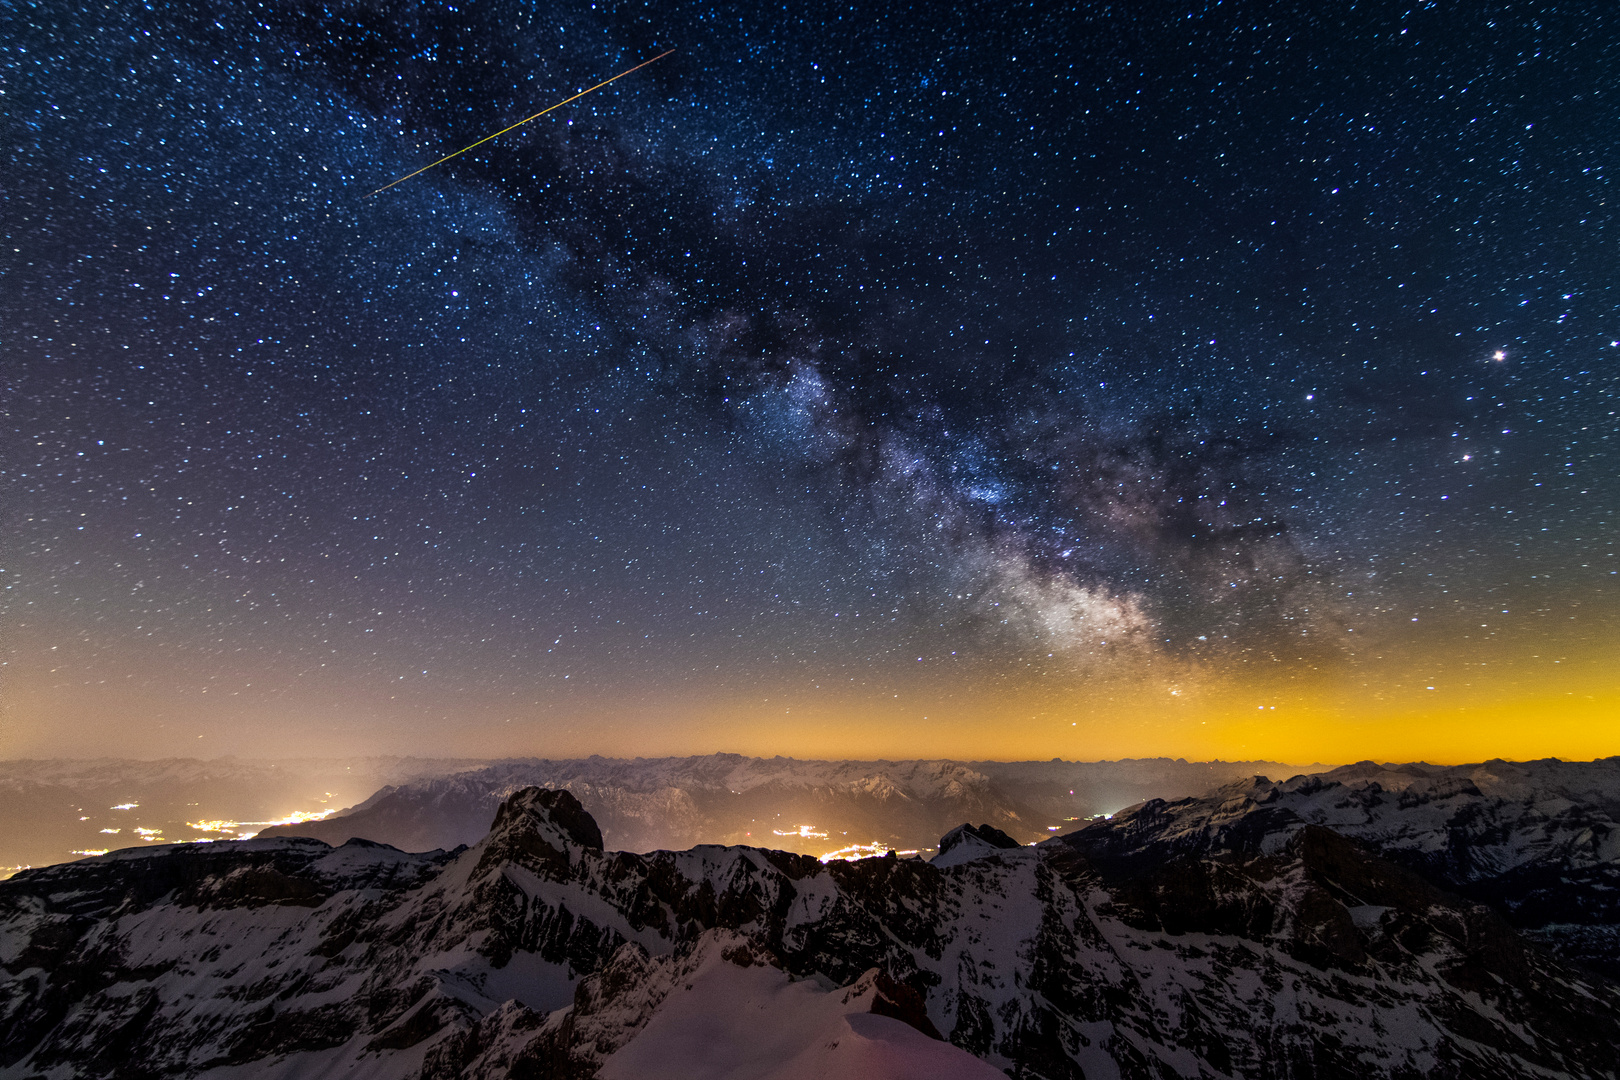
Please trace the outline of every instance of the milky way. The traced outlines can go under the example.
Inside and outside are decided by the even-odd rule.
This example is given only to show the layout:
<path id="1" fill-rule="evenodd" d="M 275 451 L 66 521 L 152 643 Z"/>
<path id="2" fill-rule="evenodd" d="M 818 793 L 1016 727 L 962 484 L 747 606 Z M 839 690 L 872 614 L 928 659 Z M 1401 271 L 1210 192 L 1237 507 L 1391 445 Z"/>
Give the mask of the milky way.
<path id="1" fill-rule="evenodd" d="M 917 707 L 979 686 L 1036 695 L 1023 741 L 1112 724 L 1107 708 L 1074 711 L 1092 683 L 1170 697 L 1224 680 L 1247 709 L 1288 680 L 1362 694 L 1576 693 L 1562 673 L 1613 660 L 1619 334 L 1610 171 L 1620 132 L 1612 22 L 1600 8 L 1268 5 L 962 7 L 221 3 L 155 6 L 4 5 L 5 203 L 0 299 L 8 397 L 5 514 L 9 751 L 265 747 L 292 733 L 343 730 L 454 745 L 469 717 L 507 727 L 482 747 L 592 749 L 591 707 L 642 718 L 632 733 L 602 726 L 603 747 L 769 745 L 775 709 L 837 692 L 835 711 Z M 379 185 L 672 46 L 670 58 L 374 198 Z M 960 714 L 951 744 L 989 755 L 996 736 Z M 735 718 L 718 733 L 695 718 L 694 701 Z"/>

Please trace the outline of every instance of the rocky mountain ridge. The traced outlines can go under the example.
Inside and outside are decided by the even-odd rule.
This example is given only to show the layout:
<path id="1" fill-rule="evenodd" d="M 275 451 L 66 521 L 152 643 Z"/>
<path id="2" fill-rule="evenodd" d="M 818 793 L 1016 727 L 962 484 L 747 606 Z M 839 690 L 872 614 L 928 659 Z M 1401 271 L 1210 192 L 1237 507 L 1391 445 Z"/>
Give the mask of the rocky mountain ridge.
<path id="1" fill-rule="evenodd" d="M 890 857 L 827 864 L 789 852 L 732 845 L 638 854 L 605 850 L 598 825 L 568 791 L 525 788 L 503 803 L 487 836 L 466 850 L 411 855 L 378 845 L 287 838 L 137 850 L 19 874 L 0 888 L 0 1077 L 204 1076 L 543 1077 L 702 1075 L 693 1053 L 720 1054 L 734 1077 L 984 1075 L 980 1066 L 1032 1077 L 1443 1077 L 1614 1077 L 1620 1056 L 1620 987 L 1527 941 L 1490 908 L 1446 892 L 1358 840 L 1292 810 L 1277 786 L 1251 780 L 1248 791 L 1138 807 L 1036 847 L 997 847 L 982 826 L 971 830 L 988 851 L 950 866 Z M 722 1022 L 743 1005 L 762 1019 L 753 1030 Z M 743 1043 L 764 1037 L 776 1056 L 748 1058 Z"/>
<path id="2" fill-rule="evenodd" d="M 1493 762 L 1455 767 L 1362 763 L 1276 783 L 1258 776 L 1196 798 L 1150 801 L 1116 816 L 1116 823 L 1086 832 L 1088 838 L 1131 831 L 1126 844 L 1140 857 L 1162 860 L 1178 853 L 1196 854 L 1219 847 L 1231 830 L 1250 828 L 1258 812 L 1282 831 L 1314 823 L 1361 843 L 1436 885 L 1494 908 L 1516 926 L 1565 956 L 1620 978 L 1620 758 L 1591 762 Z"/>

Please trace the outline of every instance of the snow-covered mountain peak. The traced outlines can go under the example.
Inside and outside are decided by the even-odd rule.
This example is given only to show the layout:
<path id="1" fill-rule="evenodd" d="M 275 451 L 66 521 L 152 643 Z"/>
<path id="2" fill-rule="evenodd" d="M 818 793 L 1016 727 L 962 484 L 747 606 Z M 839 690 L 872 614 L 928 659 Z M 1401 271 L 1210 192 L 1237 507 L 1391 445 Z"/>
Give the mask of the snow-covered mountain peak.
<path id="1" fill-rule="evenodd" d="M 1577 801 L 1551 815 L 1546 809 L 1577 784 L 1602 787 L 1603 779 L 1533 762 L 1512 798 L 1485 795 L 1474 771 L 1424 768 L 1302 782 L 1249 779 L 1197 799 L 1151 800 L 1045 845 L 1007 848 L 986 825 L 958 828 L 944 855 L 988 853 L 950 866 L 892 857 L 841 863 L 749 846 L 704 845 L 684 851 L 606 852 L 592 817 L 566 790 L 520 789 L 489 814 L 495 826 L 470 849 L 414 855 L 379 846 L 284 839 L 149 849 L 19 874 L 0 887 L 0 1078 L 128 1076 L 493 1080 L 515 1076 L 730 1076 L 737 1080 L 949 1076 L 988 1080 L 1000 1069 L 1056 1077 L 1169 1075 L 1277 1080 L 1296 1075 L 1508 1080 L 1531 1076 L 1618 1079 L 1620 994 L 1614 984 L 1526 941 L 1499 912 L 1447 890 L 1386 854 L 1438 852 L 1475 872 L 1495 855 L 1561 859 L 1604 852 L 1606 809 Z M 1556 869 L 1550 889 L 1611 905 L 1613 878 Z"/>
<path id="2" fill-rule="evenodd" d="M 877 774 L 861 777 L 848 783 L 845 788 L 851 792 L 866 795 L 882 800 L 895 799 L 905 799 L 909 797 L 903 789 L 886 773 Z"/>

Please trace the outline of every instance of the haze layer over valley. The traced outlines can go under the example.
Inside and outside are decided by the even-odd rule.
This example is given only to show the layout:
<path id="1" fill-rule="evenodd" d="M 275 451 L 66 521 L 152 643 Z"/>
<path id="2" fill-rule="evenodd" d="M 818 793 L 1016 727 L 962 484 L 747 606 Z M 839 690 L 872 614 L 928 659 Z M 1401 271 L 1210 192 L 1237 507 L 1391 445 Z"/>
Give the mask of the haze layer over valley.
<path id="1" fill-rule="evenodd" d="M 995 825 L 1026 843 L 1073 828 L 1075 822 L 1149 798 L 1191 795 L 1253 773 L 1293 776 L 1299 769 L 1273 762 L 1204 762 L 1153 759 L 1112 762 L 839 762 L 749 758 L 724 754 L 685 758 L 474 761 L 414 758 L 304 759 L 269 761 L 182 759 L 0 762 L 0 871 L 10 872 L 132 846 L 236 839 L 258 835 L 305 835 L 340 844 L 354 835 L 414 852 L 474 843 L 484 835 L 501 799 L 525 785 L 568 789 L 597 817 L 611 850 L 685 849 L 699 843 L 746 843 L 819 856 L 930 850 L 944 832 L 968 819 Z"/>

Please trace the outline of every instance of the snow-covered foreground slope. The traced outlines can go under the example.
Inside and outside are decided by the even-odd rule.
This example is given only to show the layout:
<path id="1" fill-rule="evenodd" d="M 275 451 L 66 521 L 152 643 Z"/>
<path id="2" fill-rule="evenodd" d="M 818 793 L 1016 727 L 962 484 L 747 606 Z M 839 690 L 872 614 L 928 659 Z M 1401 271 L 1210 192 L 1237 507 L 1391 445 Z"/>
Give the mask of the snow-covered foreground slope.
<path id="1" fill-rule="evenodd" d="M 1196 811 L 1150 806 L 1037 847 L 993 848 L 949 867 L 894 857 L 830 864 L 779 850 L 711 846 L 645 855 L 604 851 L 599 827 L 568 792 L 526 789 L 504 802 L 488 835 L 469 850 L 410 855 L 379 846 L 286 839 L 143 850 L 23 873 L 0 886 L 0 1076 L 412 1077 L 987 1076 L 996 1068 L 1041 1077 L 1457 1077 L 1615 1077 L 1620 1059 L 1620 989 L 1529 944 L 1487 908 L 1450 896 L 1337 832 L 1245 796 Z"/>
<path id="2" fill-rule="evenodd" d="M 795 979 L 768 959 L 762 961 L 741 934 L 708 930 L 688 955 L 648 963 L 629 1007 L 613 1018 L 622 1030 L 635 1032 L 624 1044 L 603 1058 L 599 1074 L 605 1080 L 810 1080 L 834 1077 L 866 1080 L 1001 1080 L 1003 1074 L 979 1059 L 879 1009 L 899 1010 L 892 998 L 908 996 L 874 969 L 848 988 L 833 988 L 826 979 Z M 643 1007 L 648 986 L 657 986 L 663 998 L 650 1014 Z"/>

